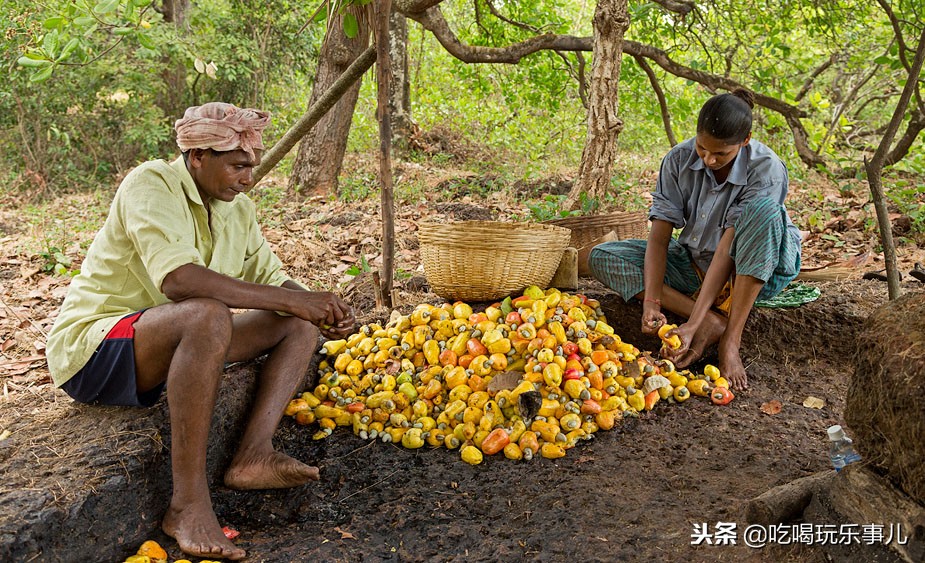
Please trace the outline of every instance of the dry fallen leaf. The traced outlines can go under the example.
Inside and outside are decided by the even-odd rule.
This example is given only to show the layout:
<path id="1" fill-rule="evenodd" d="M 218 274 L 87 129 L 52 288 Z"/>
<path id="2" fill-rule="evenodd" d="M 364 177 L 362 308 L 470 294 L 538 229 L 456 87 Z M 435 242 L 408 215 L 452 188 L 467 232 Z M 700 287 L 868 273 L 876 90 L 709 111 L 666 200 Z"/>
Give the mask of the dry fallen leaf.
<path id="1" fill-rule="evenodd" d="M 777 400 L 773 400 L 768 402 L 763 403 L 760 407 L 761 412 L 770 415 L 775 415 L 780 413 L 782 409 L 782 403 Z"/>
<path id="2" fill-rule="evenodd" d="M 808 408 L 819 409 L 823 408 L 826 404 L 824 400 L 813 396 L 809 396 L 803 401 L 803 406 Z"/>
<path id="3" fill-rule="evenodd" d="M 357 539 L 354 535 L 349 532 L 345 531 L 338 527 L 336 527 L 333 529 L 341 534 L 341 539 Z"/>

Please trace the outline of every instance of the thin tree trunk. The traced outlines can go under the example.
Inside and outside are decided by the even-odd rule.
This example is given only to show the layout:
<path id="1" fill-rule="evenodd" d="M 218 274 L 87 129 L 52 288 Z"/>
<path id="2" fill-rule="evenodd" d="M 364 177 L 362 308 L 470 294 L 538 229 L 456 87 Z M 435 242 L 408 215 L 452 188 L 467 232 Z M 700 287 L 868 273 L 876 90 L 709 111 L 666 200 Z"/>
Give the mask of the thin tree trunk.
<path id="1" fill-rule="evenodd" d="M 378 96 L 378 112 L 380 143 L 380 161 L 381 215 L 383 232 L 382 243 L 382 264 L 376 304 L 392 309 L 392 285 L 394 266 L 395 239 L 394 230 L 394 199 L 391 166 L 391 129 L 390 86 L 392 79 L 391 73 L 390 26 L 391 0 L 380 0 L 377 4 L 376 23 L 378 27 L 376 35 Z"/>
<path id="2" fill-rule="evenodd" d="M 162 95 L 158 96 L 156 103 L 163 113 L 168 116 L 180 116 L 184 110 L 188 99 L 186 97 L 188 90 L 186 82 L 187 76 L 187 70 L 186 65 L 182 59 L 173 57 L 170 53 L 165 53 L 161 56 L 163 63 L 163 69 L 160 73 L 164 88 Z M 157 11 L 161 13 L 165 23 L 172 23 L 176 28 L 179 35 L 184 36 L 190 31 L 186 19 L 190 4 L 189 0 L 164 0 Z"/>
<path id="3" fill-rule="evenodd" d="M 581 193 L 591 198 L 598 201 L 610 189 L 612 172 L 616 155 L 616 143 L 624 124 L 618 116 L 618 90 L 624 35 L 629 26 L 628 0 L 599 0 L 593 19 L 593 56 L 590 85 L 590 98 L 586 141 L 576 181 L 564 203 L 566 209 L 578 208 Z"/>
<path id="4" fill-rule="evenodd" d="M 413 123 L 411 117 L 410 90 L 410 84 L 408 72 L 408 34 L 407 19 L 400 12 L 393 10 L 390 16 L 389 37 L 389 44 L 391 71 L 389 94 L 389 110 L 393 149 L 402 152 L 407 149 L 409 137 L 413 131 Z"/>
<path id="5" fill-rule="evenodd" d="M 306 198 L 315 194 L 326 194 L 336 192 L 338 179 L 361 83 L 357 81 L 341 97 L 332 111 L 328 112 L 301 142 L 294 162 L 289 184 L 290 191 L 299 193 Z M 366 49 L 369 41 L 369 21 L 365 13 L 353 11 L 359 23 L 358 35 L 352 40 L 345 35 L 341 18 L 337 18 L 330 23 L 320 52 L 319 65 L 309 103 L 309 109 Z"/>
<path id="6" fill-rule="evenodd" d="M 883 190 L 881 173 L 892 142 L 900 126 L 911 98 L 916 87 L 925 57 L 925 29 L 923 29 L 905 85 L 886 132 L 873 156 L 869 161 L 865 158 L 865 166 L 880 230 L 888 281 L 889 300 L 897 299 L 901 294 L 894 242 L 892 236 L 892 226 L 889 219 Z"/>

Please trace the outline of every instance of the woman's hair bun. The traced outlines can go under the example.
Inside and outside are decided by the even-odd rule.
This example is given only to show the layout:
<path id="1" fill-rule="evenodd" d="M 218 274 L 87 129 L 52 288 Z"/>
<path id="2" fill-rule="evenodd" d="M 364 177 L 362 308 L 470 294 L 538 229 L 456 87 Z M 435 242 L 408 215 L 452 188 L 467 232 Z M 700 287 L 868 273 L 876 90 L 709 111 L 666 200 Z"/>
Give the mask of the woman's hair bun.
<path id="1" fill-rule="evenodd" d="M 753 109 L 755 104 L 754 94 L 750 91 L 742 88 L 738 88 L 731 92 L 732 95 L 742 100 L 747 103 L 749 107 Z"/>

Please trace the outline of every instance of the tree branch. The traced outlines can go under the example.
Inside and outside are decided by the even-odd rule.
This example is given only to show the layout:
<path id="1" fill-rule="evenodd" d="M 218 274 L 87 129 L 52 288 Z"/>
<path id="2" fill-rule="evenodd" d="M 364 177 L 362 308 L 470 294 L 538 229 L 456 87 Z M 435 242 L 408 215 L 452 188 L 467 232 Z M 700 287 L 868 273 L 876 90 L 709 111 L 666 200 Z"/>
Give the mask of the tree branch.
<path id="1" fill-rule="evenodd" d="M 370 68 L 376 60 L 377 55 L 375 46 L 370 46 L 343 72 L 334 83 L 284 135 L 279 141 L 266 151 L 260 164 L 253 172 L 254 177 L 253 184 L 259 182 L 311 129 L 338 101 L 345 92 Z"/>
<path id="2" fill-rule="evenodd" d="M 494 5 L 492 0 L 485 0 L 491 14 L 498 19 L 515 27 L 535 33 L 539 33 L 540 29 L 534 26 L 510 19 L 501 14 Z"/>
<path id="3" fill-rule="evenodd" d="M 658 100 L 661 114 L 667 137 L 672 148 L 678 144 L 671 125 L 671 118 L 664 93 L 652 68 L 641 56 L 633 56 L 637 63 L 643 70 L 647 76 Z"/>
<path id="4" fill-rule="evenodd" d="M 806 80 L 795 98 L 795 102 L 800 102 L 803 98 L 810 90 L 816 78 L 831 66 L 837 59 L 839 53 L 833 53 L 830 57 L 815 69 Z"/>
<path id="5" fill-rule="evenodd" d="M 652 0 L 657 4 L 661 6 L 666 10 L 680 14 L 682 18 L 692 11 L 694 8 L 694 3 L 687 0 Z"/>
<path id="6" fill-rule="evenodd" d="M 587 109 L 589 104 L 588 97 L 588 86 L 586 76 L 586 63 L 583 52 L 577 51 L 575 52 L 578 62 L 578 77 L 577 79 L 579 83 L 578 89 L 579 97 L 584 108 Z"/>
<path id="7" fill-rule="evenodd" d="M 889 4 L 883 0 L 876 0 L 886 14 L 888 18 L 896 39 L 898 42 L 898 52 L 901 63 L 908 73 L 910 70 L 910 65 L 906 55 L 908 48 L 905 43 L 899 21 Z"/>
<path id="8" fill-rule="evenodd" d="M 524 57 L 542 50 L 579 51 L 592 51 L 592 42 L 590 37 L 576 37 L 568 35 L 548 34 L 539 35 L 518 43 L 503 47 L 495 47 L 473 46 L 462 43 L 451 29 L 438 8 L 431 8 L 418 14 L 402 12 L 407 17 L 416 21 L 433 34 L 441 44 L 452 56 L 466 63 L 495 63 L 516 64 Z M 401 2 L 397 2 L 396 7 L 401 11 Z"/>
<path id="9" fill-rule="evenodd" d="M 422 13 L 427 10 L 440 4 L 443 0 L 393 0 L 393 9 L 399 11 L 409 18 L 411 14 L 417 14 Z"/>
<path id="10" fill-rule="evenodd" d="M 730 91 L 740 88 L 750 90 L 743 85 L 729 78 L 708 73 L 681 65 L 670 59 L 665 52 L 656 48 L 633 41 L 624 41 L 624 54 L 646 57 L 671 74 L 676 76 L 694 81 L 714 90 L 720 89 Z M 809 148 L 808 141 L 808 135 L 800 119 L 806 116 L 805 112 L 799 108 L 783 101 L 757 92 L 752 91 L 756 104 L 774 111 L 782 115 L 790 127 L 793 135 L 795 147 L 800 158 L 807 166 L 814 168 L 824 164 L 823 158 Z"/>
<path id="11" fill-rule="evenodd" d="M 912 145 L 918 136 L 925 127 L 925 115 L 920 108 L 916 108 L 912 113 L 904 133 L 897 141 L 893 148 L 887 155 L 884 160 L 884 166 L 890 166 L 902 160 L 908 153 Z"/>
<path id="12" fill-rule="evenodd" d="M 868 81 L 874 77 L 878 69 L 875 65 L 866 75 L 861 77 L 857 82 L 842 99 L 833 115 L 829 125 L 822 140 L 819 145 L 821 152 L 838 127 L 841 116 L 847 111 L 849 105 L 853 103 L 861 89 Z"/>
<path id="13" fill-rule="evenodd" d="M 593 38 L 553 34 L 545 34 L 503 47 L 472 46 L 461 42 L 449 26 L 438 7 L 432 7 L 421 13 L 404 13 L 407 17 L 416 21 L 432 34 L 451 55 L 466 63 L 497 63 L 516 64 L 524 57 L 542 50 L 577 51 L 593 52 Z M 684 66 L 672 60 L 665 51 L 633 41 L 623 40 L 623 54 L 644 57 L 651 60 L 670 74 L 697 82 L 714 91 L 720 89 L 731 91 L 740 88 L 751 90 L 735 80 Z M 781 114 L 792 130 L 795 146 L 800 159 L 810 167 L 816 167 L 824 164 L 823 158 L 808 147 L 808 135 L 800 119 L 806 116 L 804 111 L 783 101 L 757 92 L 753 92 L 756 104 Z M 407 1 L 397 0 L 395 6 L 400 12 Z"/>

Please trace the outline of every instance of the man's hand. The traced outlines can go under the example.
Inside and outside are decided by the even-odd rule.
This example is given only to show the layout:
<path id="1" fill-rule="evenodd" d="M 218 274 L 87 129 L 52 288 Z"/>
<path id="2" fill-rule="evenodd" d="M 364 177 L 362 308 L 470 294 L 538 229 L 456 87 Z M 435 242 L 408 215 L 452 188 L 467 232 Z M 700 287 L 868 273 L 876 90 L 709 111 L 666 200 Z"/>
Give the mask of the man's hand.
<path id="1" fill-rule="evenodd" d="M 327 338 L 338 339 L 351 333 L 355 325 L 355 318 L 352 308 L 331 292 L 304 292 L 304 295 L 300 295 L 301 301 L 300 305 L 295 313 L 299 317 L 309 321 L 318 326 L 322 334 Z"/>

